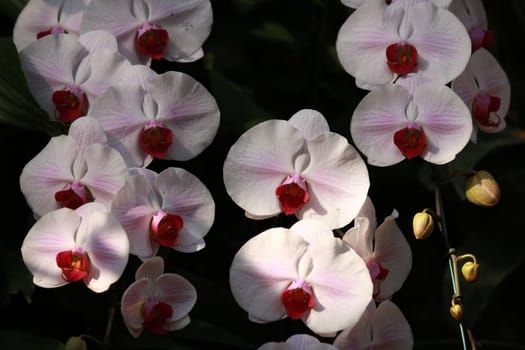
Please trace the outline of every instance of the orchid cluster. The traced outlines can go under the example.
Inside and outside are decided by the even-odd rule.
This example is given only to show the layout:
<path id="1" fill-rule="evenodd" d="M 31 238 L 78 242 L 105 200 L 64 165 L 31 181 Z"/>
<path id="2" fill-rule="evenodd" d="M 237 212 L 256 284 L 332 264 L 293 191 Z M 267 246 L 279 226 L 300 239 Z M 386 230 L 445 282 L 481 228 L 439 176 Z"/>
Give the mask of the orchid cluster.
<path id="1" fill-rule="evenodd" d="M 490 51 L 492 37 L 481 0 L 341 0 L 342 5 L 352 9 L 336 38 L 336 55 L 343 68 L 366 93 L 349 118 L 350 139 L 330 129 L 329 119 L 316 109 L 300 108 L 287 119 L 270 118 L 246 129 L 231 146 L 224 158 L 222 177 L 226 193 L 248 220 L 269 221 L 284 217 L 294 222 L 252 233 L 230 261 L 229 284 L 234 299 L 250 321 L 261 324 L 289 319 L 307 327 L 308 332 L 260 345 L 259 349 L 411 350 L 414 343 L 411 326 L 392 298 L 402 288 L 412 268 L 412 252 L 407 238 L 395 221 L 400 215 L 396 209 L 379 223 L 373 201 L 368 166 L 388 167 L 416 157 L 435 165 L 449 164 L 470 142 L 477 143 L 479 132 L 494 133 L 503 131 L 510 102 L 510 86 L 507 76 Z M 145 331 L 160 335 L 187 327 L 199 291 L 184 276 L 167 271 L 160 249 L 185 253 L 201 252 L 215 219 L 215 199 L 204 182 L 184 168 L 167 165 L 169 161 L 183 162 L 196 158 L 211 145 L 219 129 L 221 114 L 217 101 L 207 88 L 189 74 L 177 71 L 158 73 L 151 66 L 158 59 L 185 64 L 204 58 L 203 45 L 212 31 L 213 14 L 210 0 L 29 0 L 17 19 L 12 36 L 29 89 L 49 120 L 65 126 L 67 133 L 52 137 L 44 148 L 26 164 L 20 176 L 20 187 L 35 220 L 22 244 L 21 254 L 36 286 L 50 289 L 81 281 L 95 293 L 107 292 L 122 276 L 132 255 L 142 263 L 122 295 L 119 306 L 126 327 L 135 339 Z M 162 161 L 167 166 L 158 172 L 151 166 Z M 332 338 L 324 344 L 320 338 Z"/>

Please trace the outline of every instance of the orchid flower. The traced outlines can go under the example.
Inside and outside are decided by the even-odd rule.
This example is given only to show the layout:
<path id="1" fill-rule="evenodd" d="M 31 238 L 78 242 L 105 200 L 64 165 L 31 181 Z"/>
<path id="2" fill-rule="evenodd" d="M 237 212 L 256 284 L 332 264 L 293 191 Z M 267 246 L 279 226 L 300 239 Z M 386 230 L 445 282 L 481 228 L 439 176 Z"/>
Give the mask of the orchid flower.
<path id="1" fill-rule="evenodd" d="M 347 72 L 355 78 L 359 87 L 370 90 L 393 82 L 399 77 L 416 81 L 415 84 L 431 81 L 439 85 L 448 83 L 458 76 L 464 69 L 470 56 L 470 39 L 465 28 L 458 18 L 447 10 L 438 7 L 428 1 L 409 3 L 403 1 L 385 5 L 385 0 L 368 0 L 351 14 L 339 30 L 336 42 L 336 49 L 340 63 Z"/>
<path id="2" fill-rule="evenodd" d="M 212 141 L 218 129 L 220 117 L 218 106 L 214 98 L 203 85 L 185 73 L 172 71 L 158 74 L 150 68 L 142 65 L 129 66 L 119 83 L 112 86 L 94 102 L 89 111 L 89 115 L 99 120 L 108 135 L 109 144 L 121 153 L 129 166 L 147 167 L 154 158 L 183 161 L 193 158 L 203 151 Z"/>
<path id="3" fill-rule="evenodd" d="M 377 166 L 389 166 L 400 162 L 406 158 L 411 159 L 419 156 L 428 162 L 436 164 L 444 164 L 451 161 L 468 143 L 472 130 L 472 123 L 469 110 L 461 98 L 445 85 L 423 84 L 412 94 L 403 86 L 394 84 L 369 92 L 360 102 L 354 111 L 350 126 L 351 135 L 356 145 L 366 156 L 369 164 Z"/>
<path id="4" fill-rule="evenodd" d="M 376 308 L 375 303 L 371 303 L 370 306 L 356 325 L 352 328 L 347 328 L 336 337 L 333 345 L 340 350 L 366 350 L 370 349 L 379 350 L 407 350 L 413 348 L 413 337 L 411 328 L 400 309 L 392 301 L 384 300 Z"/>
<path id="5" fill-rule="evenodd" d="M 316 337 L 306 334 L 296 334 L 291 336 L 284 342 L 269 342 L 264 344 L 260 346 L 257 350 L 339 350 L 331 344 L 321 343 Z"/>
<path id="6" fill-rule="evenodd" d="M 123 293 L 121 301 L 121 311 L 124 322 L 130 333 L 136 338 L 140 336 L 144 330 L 157 334 L 165 334 L 170 331 L 182 329 L 190 323 L 189 313 L 195 304 L 197 297 L 196 290 L 190 282 L 178 274 L 172 273 L 164 273 L 164 260 L 160 257 L 153 257 L 143 262 L 135 272 L 135 280 Z"/>
<path id="7" fill-rule="evenodd" d="M 18 51 L 20 51 L 29 44 L 37 40 L 50 34 L 66 33 L 78 38 L 80 30 L 80 24 L 85 9 L 91 0 L 29 0 L 25 5 L 19 14 L 16 20 L 13 31 L 13 41 Z"/>
<path id="8" fill-rule="evenodd" d="M 458 18 L 464 25 L 468 31 L 471 41 L 471 50 L 473 52 L 482 47 L 487 48 L 491 46 L 493 41 L 493 33 L 488 30 L 488 23 L 485 8 L 482 0 L 453 0 L 449 6 L 448 10 L 458 17 Z"/>
<path id="9" fill-rule="evenodd" d="M 131 65 L 117 50 L 116 39 L 109 33 L 102 31 L 94 31 L 78 37 L 58 34 L 49 35 L 31 43 L 19 52 L 22 69 L 26 77 L 29 89 L 42 109 L 46 111 L 52 120 L 57 120 L 67 123 L 87 114 L 88 108 L 100 94 L 104 92 L 111 83 L 122 78 L 124 68 Z"/>
<path id="10" fill-rule="evenodd" d="M 468 106 L 472 114 L 473 128 L 471 139 L 472 142 L 477 142 L 477 136 L 478 130 L 489 133 L 495 133 L 503 130 L 506 126 L 505 118 L 509 109 L 511 93 L 511 88 L 508 77 L 494 56 L 487 49 L 480 48 L 473 53 L 465 71 L 452 82 L 452 90 L 458 94 Z"/>
<path id="11" fill-rule="evenodd" d="M 369 186 L 369 180 L 366 165 L 358 153 L 343 136 L 329 131 L 327 122 L 321 114 L 314 110 L 303 109 L 293 115 L 289 121 L 274 119 L 263 122 L 246 131 L 235 143 L 228 152 L 223 169 L 226 190 L 236 204 L 245 210 L 248 217 L 258 219 L 276 216 L 282 213 L 289 215 L 293 214 L 298 218 L 313 218 L 323 221 L 332 228 L 339 228 L 351 222 L 364 202 Z"/>
<path id="12" fill-rule="evenodd" d="M 152 170 L 141 168 L 131 169 L 126 182 L 116 195 L 112 205 L 112 211 L 126 230 L 130 241 L 130 253 L 138 256 L 143 260 L 156 255 L 160 246 L 165 246 L 181 252 L 193 252 L 203 249 L 205 245 L 203 238 L 207 233 L 214 222 L 215 206 L 212 196 L 203 183 L 196 177 L 184 169 L 169 167 L 158 174 Z"/>
<path id="13" fill-rule="evenodd" d="M 452 0 L 384 0 L 385 7 L 395 3 L 397 4 L 403 2 L 410 3 L 408 4 L 412 5 L 419 2 L 425 2 L 429 1 L 433 3 L 437 6 L 441 8 L 445 8 L 446 9 L 449 5 L 451 1 Z M 353 9 L 356 9 L 365 3 L 368 0 L 341 0 L 342 4 Z"/>
<path id="14" fill-rule="evenodd" d="M 33 281 L 35 285 L 45 288 L 54 288 L 82 280 L 88 288 L 98 293 L 106 291 L 110 285 L 119 279 L 127 264 L 129 255 L 129 243 L 125 232 L 123 228 L 104 206 L 98 203 L 89 203 L 75 210 L 64 208 L 58 209 L 45 214 L 31 227 L 22 244 L 21 251 L 25 265 L 33 275 Z"/>
<path id="15" fill-rule="evenodd" d="M 72 123 L 69 130 L 69 134 L 52 137 L 46 146 L 32 159 L 25 165 L 20 176 L 20 188 L 29 206 L 37 217 L 62 207 L 73 209 L 93 201 L 101 203 L 109 209 L 114 196 L 124 183 L 127 169 L 125 162 L 118 152 L 107 145 L 106 137 L 102 128 L 95 119 L 85 116 Z"/>
<path id="16" fill-rule="evenodd" d="M 239 306 L 248 312 L 250 320 L 260 323 L 272 322 L 288 317 L 293 320 L 300 320 L 316 334 L 325 336 L 356 324 L 372 298 L 373 287 L 369 272 L 363 260 L 339 238 L 335 238 L 330 228 L 325 223 L 311 219 L 302 219 L 288 229 L 280 227 L 271 228 L 249 239 L 237 252 L 230 268 L 230 286 L 234 297 Z"/>
<path id="17" fill-rule="evenodd" d="M 365 261 L 370 273 L 374 286 L 374 292 L 373 296 L 376 301 L 390 299 L 395 292 L 400 289 L 407 277 L 412 267 L 412 253 L 409 245 L 405 237 L 394 220 L 399 216 L 396 210 L 389 216 L 385 219 L 381 225 L 377 226 L 375 210 L 374 206 L 370 198 L 368 198 L 360 212 L 354 221 L 354 226 L 347 231 L 342 239 Z"/>
<path id="18" fill-rule="evenodd" d="M 180 1 L 166 0 L 121 0 L 117 1 L 93 0 L 86 9 L 80 28 L 81 33 L 100 29 L 108 31 L 117 36 L 120 52 L 134 64 L 150 65 L 152 60 L 165 59 L 169 61 L 188 62 L 195 61 L 203 56 L 202 45 L 210 34 L 213 16 L 210 0 L 184 0 Z"/>

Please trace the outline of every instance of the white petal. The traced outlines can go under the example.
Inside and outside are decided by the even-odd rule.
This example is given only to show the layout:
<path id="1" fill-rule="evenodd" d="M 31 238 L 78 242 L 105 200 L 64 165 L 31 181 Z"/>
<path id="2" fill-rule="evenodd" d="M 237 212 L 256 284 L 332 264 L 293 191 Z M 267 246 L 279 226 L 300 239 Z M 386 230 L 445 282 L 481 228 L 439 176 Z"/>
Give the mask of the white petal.
<path id="1" fill-rule="evenodd" d="M 195 287 L 187 280 L 178 274 L 170 273 L 159 276 L 156 282 L 156 295 L 159 299 L 168 304 L 172 307 L 173 311 L 171 319 L 173 321 L 179 320 L 188 315 L 188 314 L 195 305 L 197 298 L 197 293 Z"/>
<path id="2" fill-rule="evenodd" d="M 347 139 L 337 133 L 324 133 L 311 140 L 307 144 L 311 159 L 310 166 L 302 173 L 308 184 L 310 199 L 296 214 L 298 218 L 314 218 L 325 222 L 332 228 L 339 228 L 348 224 L 355 218 L 366 198 L 370 184 L 366 164 L 356 150 L 349 144 Z"/>
<path id="3" fill-rule="evenodd" d="M 302 134 L 305 139 L 310 140 L 314 138 L 320 134 L 330 132 L 328 123 L 324 117 L 321 113 L 315 110 L 309 109 L 303 109 L 294 114 L 289 120 L 290 124 L 300 130 Z"/>
<path id="4" fill-rule="evenodd" d="M 280 120 L 268 120 L 257 125 L 248 130 L 233 144 L 228 153 L 223 168 L 223 176 L 226 190 L 234 202 L 253 216 L 271 216 L 279 214 L 281 210 L 275 192 L 277 188 L 285 178 L 295 172 L 299 173 L 304 170 L 304 164 L 297 168 L 294 163 L 306 156 L 305 141 L 300 132 L 286 121 Z"/>
<path id="5" fill-rule="evenodd" d="M 33 275 L 33 282 L 40 287 L 48 288 L 59 287 L 68 283 L 62 278 L 62 272 L 56 262 L 56 255 L 61 252 L 72 250 L 75 246 L 75 234 L 80 224 L 80 216 L 72 210 L 67 208 L 62 208 L 48 213 L 42 216 L 31 228 L 27 234 L 22 244 L 21 251 L 24 262 L 28 269 Z"/>
<path id="6" fill-rule="evenodd" d="M 383 301 L 378 306 L 375 312 L 371 318 L 371 323 L 373 335 L 374 335 L 372 348 L 379 350 L 398 350 L 413 349 L 413 337 L 410 325 L 409 324 L 399 308 L 395 304 L 390 301 Z"/>
<path id="7" fill-rule="evenodd" d="M 86 116 L 87 117 L 76 119 L 70 126 L 68 131 L 68 135 L 74 139 L 76 145 L 79 150 L 85 149 L 88 145 L 96 143 L 103 144 L 107 144 L 107 138 L 101 124 L 94 118 Z"/>
<path id="8" fill-rule="evenodd" d="M 291 282 L 298 278 L 298 267 L 299 261 L 307 248 L 308 243 L 299 235 L 294 234 L 285 228 L 271 228 L 255 236 L 246 242 L 235 255 L 230 270 L 230 285 L 232 293 L 238 305 L 261 322 L 271 322 L 281 319 L 286 316 L 285 309 L 281 301 L 281 295 Z"/>
<path id="9" fill-rule="evenodd" d="M 164 261 L 162 257 L 156 256 L 143 262 L 136 271 L 135 278 L 137 281 L 143 278 L 147 278 L 152 281 L 155 281 L 160 275 L 164 273 Z"/>
<path id="10" fill-rule="evenodd" d="M 356 217 L 354 221 L 354 226 L 348 230 L 345 234 L 342 239 L 346 243 L 360 255 L 365 261 L 372 256 L 373 248 L 373 244 L 374 234 L 375 230 L 372 230 L 368 218 L 364 217 Z"/>
<path id="11" fill-rule="evenodd" d="M 363 314 L 358 322 L 355 326 L 347 328 L 337 335 L 336 339 L 334 341 L 334 345 L 339 349 L 369 349 L 372 345 L 372 341 L 373 337 L 371 328 L 370 319 L 375 311 L 375 302 L 372 302 Z"/>
<path id="12" fill-rule="evenodd" d="M 110 49 L 113 51 L 118 52 L 118 44 L 115 36 L 107 31 L 101 30 L 92 30 L 94 31 L 87 32 L 79 36 L 78 40 L 89 52 L 93 52 L 97 50 L 104 49 Z"/>
<path id="13" fill-rule="evenodd" d="M 150 295 L 148 293 L 149 280 L 146 278 L 138 280 L 129 285 L 122 295 L 120 306 L 124 322 L 130 332 L 134 337 L 138 337 L 142 332 L 143 320 L 141 311 L 144 303 Z"/>

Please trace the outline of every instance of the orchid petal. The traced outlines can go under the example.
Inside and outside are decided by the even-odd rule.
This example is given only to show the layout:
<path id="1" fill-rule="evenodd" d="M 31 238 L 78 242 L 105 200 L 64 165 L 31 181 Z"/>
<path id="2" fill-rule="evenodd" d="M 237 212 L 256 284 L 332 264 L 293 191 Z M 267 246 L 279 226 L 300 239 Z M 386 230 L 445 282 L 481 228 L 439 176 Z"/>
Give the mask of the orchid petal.
<path id="1" fill-rule="evenodd" d="M 379 350 L 401 350 L 413 348 L 413 335 L 409 324 L 399 308 L 391 301 L 385 300 L 379 304 L 371 319 L 371 324 L 373 336 L 373 348 Z"/>
<path id="2" fill-rule="evenodd" d="M 77 147 L 78 152 L 88 147 L 88 145 L 96 143 L 104 145 L 107 144 L 107 138 L 103 128 L 101 124 L 94 118 L 86 116 L 83 118 L 79 118 L 74 121 L 70 126 L 68 131 L 68 135 L 73 138 Z"/>
<path id="3" fill-rule="evenodd" d="M 190 324 L 190 317 L 189 315 L 185 315 L 185 316 L 179 319 L 172 321 L 170 321 L 167 327 L 168 330 L 171 331 L 178 330 L 183 328 Z"/>
<path id="4" fill-rule="evenodd" d="M 314 138 L 320 134 L 329 132 L 329 126 L 326 120 L 323 115 L 319 112 L 315 110 L 309 109 L 304 109 L 295 113 L 288 121 L 291 125 L 297 128 L 302 134 L 305 139 L 310 140 Z"/>
<path id="5" fill-rule="evenodd" d="M 233 296 L 239 306 L 255 317 L 261 322 L 271 322 L 284 318 L 286 314 L 285 309 L 281 301 L 282 292 L 298 277 L 297 267 L 308 246 L 307 242 L 299 235 L 294 234 L 283 228 L 271 228 L 253 237 L 244 244 L 235 255 L 230 270 L 230 285 Z"/>
<path id="6" fill-rule="evenodd" d="M 94 31 L 87 32 L 79 36 L 78 39 L 81 45 L 85 47 L 89 52 L 93 52 L 97 50 L 105 49 L 109 49 L 113 51 L 118 52 L 118 44 L 116 39 L 114 35 L 106 31 L 100 30 L 92 30 Z"/>
<path id="7" fill-rule="evenodd" d="M 21 249 L 22 257 L 27 268 L 33 275 L 33 282 L 40 287 L 49 288 L 59 287 L 68 283 L 62 277 L 62 272 L 56 262 L 56 255 L 61 252 L 70 250 L 75 247 L 75 234 L 81 222 L 80 216 L 72 210 L 67 208 L 61 208 L 43 215 L 31 228 L 24 239 Z"/>
<path id="8" fill-rule="evenodd" d="M 143 278 L 147 278 L 151 281 L 156 281 L 156 279 L 164 273 L 164 261 L 162 257 L 155 256 L 147 260 L 136 269 L 135 278 L 137 281 Z"/>
<path id="9" fill-rule="evenodd" d="M 275 190 L 288 175 L 305 170 L 301 163 L 299 168 L 294 165 L 297 161 L 306 157 L 305 141 L 300 132 L 286 121 L 280 120 L 268 120 L 257 125 L 246 131 L 229 150 L 223 167 L 224 181 L 227 192 L 236 204 L 255 216 L 275 216 L 281 212 Z"/>
<path id="10" fill-rule="evenodd" d="M 488 23 L 485 9 L 482 0 L 452 0 L 449 6 L 448 10 L 458 17 L 459 20 L 463 23 L 467 30 L 477 25 L 484 29 L 488 29 Z"/>
<path id="11" fill-rule="evenodd" d="M 373 344 L 373 336 L 370 322 L 376 309 L 375 302 L 371 302 L 366 311 L 362 315 L 358 322 L 355 326 L 347 328 L 338 334 L 333 343 L 338 349 L 370 349 Z"/>
<path id="12" fill-rule="evenodd" d="M 181 319 L 189 313 L 196 303 L 197 297 L 197 292 L 193 285 L 187 280 L 181 276 L 173 273 L 168 273 L 160 275 L 156 282 L 156 296 L 164 302 L 172 306 L 173 312 L 171 319 L 173 321 Z"/>
<path id="13" fill-rule="evenodd" d="M 124 322 L 130 332 L 134 337 L 138 337 L 143 332 L 143 319 L 141 311 L 144 303 L 150 295 L 148 293 L 149 280 L 146 278 L 142 278 L 130 284 L 121 297 L 121 311 Z"/>
<path id="14" fill-rule="evenodd" d="M 357 216 L 354 221 L 354 226 L 348 230 L 345 234 L 342 239 L 351 247 L 355 250 L 357 254 L 363 258 L 366 262 L 372 255 L 373 251 L 373 242 L 375 229 L 374 231 L 371 226 L 367 217 L 361 217 Z"/>

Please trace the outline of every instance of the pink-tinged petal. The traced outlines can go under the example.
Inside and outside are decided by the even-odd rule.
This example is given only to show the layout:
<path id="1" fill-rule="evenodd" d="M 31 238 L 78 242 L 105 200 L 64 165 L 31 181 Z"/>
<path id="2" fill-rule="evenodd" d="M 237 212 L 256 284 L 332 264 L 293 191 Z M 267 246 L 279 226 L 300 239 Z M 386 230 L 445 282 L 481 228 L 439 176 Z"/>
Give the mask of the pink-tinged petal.
<path id="1" fill-rule="evenodd" d="M 87 116 L 83 118 L 79 118 L 74 121 L 70 126 L 68 131 L 68 135 L 74 139 L 78 151 L 85 149 L 88 145 L 96 143 L 101 144 L 107 144 L 107 138 L 103 128 L 99 121 L 94 118 Z"/>
<path id="2" fill-rule="evenodd" d="M 371 322 L 373 337 L 373 349 L 382 350 L 396 350 L 413 349 L 413 337 L 411 328 L 409 324 L 399 308 L 393 303 L 391 301 L 385 300 L 379 304 L 371 318 Z"/>
<path id="3" fill-rule="evenodd" d="M 409 11 L 409 15 L 413 30 L 410 41 L 417 49 L 419 57 L 418 72 L 426 77 L 431 79 L 435 84 L 447 84 L 458 76 L 465 68 L 469 60 L 471 53 L 471 43 L 469 35 L 464 26 L 455 15 L 444 9 L 439 8 L 430 2 L 424 2 L 416 5 Z"/>
<path id="4" fill-rule="evenodd" d="M 226 190 L 234 202 L 253 216 L 277 216 L 281 211 L 275 192 L 277 188 L 287 176 L 296 172 L 300 173 L 306 166 L 300 162 L 307 163 L 307 157 L 304 139 L 299 131 L 285 120 L 270 120 L 261 123 L 248 130 L 233 144 L 228 153 L 223 168 L 223 175 Z"/>
<path id="5" fill-rule="evenodd" d="M 107 31 L 119 38 L 122 34 L 130 32 L 135 32 L 146 17 L 146 9 L 142 1 L 126 0 L 120 1 L 91 0 L 84 12 L 83 18 L 80 27 L 80 33 L 84 33 L 99 29 Z"/>
<path id="6" fill-rule="evenodd" d="M 127 264 L 129 255 L 129 242 L 126 233 L 118 221 L 103 205 L 96 203 L 87 203 L 76 210 L 78 214 L 82 217 L 82 221 L 77 231 L 76 242 L 85 249 L 89 257 L 91 263 L 91 267 L 88 275 L 84 279 L 88 288 L 98 293 L 106 291 L 110 285 L 119 279 L 123 272 Z"/>
<path id="7" fill-rule="evenodd" d="M 178 246 L 174 247 L 175 250 L 181 250 L 187 252 L 192 252 L 204 248 L 204 243 L 202 239 L 209 231 L 215 219 L 215 204 L 212 195 L 206 187 L 196 176 L 181 168 L 171 168 L 164 169 L 159 175 L 156 182 L 156 187 L 162 198 L 162 208 L 167 212 L 181 216 L 183 220 L 183 227 L 180 233 L 181 239 Z"/>
<path id="8" fill-rule="evenodd" d="M 58 266 L 56 262 L 56 255 L 61 252 L 70 250 L 75 247 L 75 234 L 80 224 L 80 216 L 72 210 L 67 208 L 61 208 L 43 215 L 31 228 L 24 239 L 21 249 L 22 257 L 26 266 L 33 276 L 33 282 L 40 287 L 49 288 L 59 287 L 68 283 L 62 277 L 62 271 Z"/>
<path id="9" fill-rule="evenodd" d="M 125 324 L 130 332 L 134 337 L 138 337 L 143 332 L 143 325 L 142 308 L 144 303 L 151 295 L 148 293 L 149 289 L 149 280 L 145 277 L 130 284 L 123 294 L 121 300 L 121 313 Z"/>
<path id="10" fill-rule="evenodd" d="M 162 301 L 170 305 L 173 310 L 171 321 L 175 321 L 183 318 L 188 315 L 188 314 L 195 305 L 197 298 L 197 292 L 194 286 L 187 280 L 178 274 L 171 273 L 167 273 L 158 277 L 156 284 L 156 296 Z"/>
<path id="11" fill-rule="evenodd" d="M 179 330 L 189 325 L 190 323 L 190 316 L 188 315 L 185 316 L 179 319 L 172 321 L 169 322 L 167 328 L 168 331 L 172 331 Z"/>
<path id="12" fill-rule="evenodd" d="M 62 30 L 73 36 L 78 36 L 80 27 L 80 21 L 84 10 L 89 0 L 33 0 L 28 1 L 18 16 L 13 31 L 13 40 L 18 50 L 19 51 L 31 43 L 37 40 L 37 34 L 43 32 L 50 30 L 51 28 L 60 26 Z"/>
<path id="13" fill-rule="evenodd" d="M 478 25 L 483 29 L 487 29 L 488 25 L 486 13 L 482 0 L 452 0 L 448 9 L 451 12 L 458 17 L 458 18 L 464 25 L 469 30 L 472 26 Z"/>
<path id="14" fill-rule="evenodd" d="M 288 121 L 291 125 L 297 128 L 302 134 L 305 139 L 310 140 L 314 138 L 319 134 L 326 133 L 330 131 L 328 123 L 324 117 L 321 113 L 315 110 L 309 109 L 303 109 L 294 114 Z"/>
<path id="15" fill-rule="evenodd" d="M 143 278 L 147 278 L 152 281 L 156 281 L 156 279 L 164 273 L 164 261 L 162 257 L 155 256 L 143 262 L 136 271 L 135 276 L 135 280 L 139 280 Z"/>
<path id="16" fill-rule="evenodd" d="M 342 240 L 334 237 L 330 239 L 318 240 L 313 244 L 309 244 L 308 253 L 311 257 L 313 262 L 313 270 L 304 278 L 312 287 L 316 305 L 308 313 L 303 316 L 303 322 L 314 332 L 321 335 L 336 332 L 355 325 L 372 299 L 373 287 L 369 272 L 362 258 L 345 244 Z"/>
<path id="17" fill-rule="evenodd" d="M 373 344 L 373 337 L 371 325 L 371 319 L 376 309 L 375 302 L 371 302 L 366 311 L 362 315 L 358 322 L 355 326 L 347 328 L 337 335 L 333 344 L 339 349 L 370 349 Z"/>
<path id="18" fill-rule="evenodd" d="M 294 345 L 298 350 L 304 350 L 309 349 L 309 347 L 316 344 L 320 344 L 320 342 L 317 338 L 307 334 L 296 334 L 294 335 L 289 337 L 286 341 L 286 343 Z"/>
<path id="19" fill-rule="evenodd" d="M 150 225 L 152 216 L 160 209 L 160 202 L 152 185 L 147 176 L 142 174 L 128 176 L 125 183 L 115 196 L 112 204 L 111 211 L 117 218 L 126 231 L 130 242 L 130 253 L 136 255 L 145 259 L 153 256 L 157 253 L 159 246 L 157 242 L 150 239 Z"/>
<path id="20" fill-rule="evenodd" d="M 96 201 L 103 204 L 109 209 L 114 197 L 119 189 L 124 185 L 127 169 L 125 162 L 119 153 L 111 147 L 99 144 L 92 144 L 85 150 L 84 157 L 87 167 L 87 171 L 81 179 L 82 183 L 88 186 Z"/>
<path id="21" fill-rule="evenodd" d="M 328 236 L 328 238 L 334 238 L 333 232 L 330 227 L 323 222 L 315 219 L 309 219 L 309 218 L 298 221 L 290 227 L 290 230 L 295 233 L 298 234 L 306 241 L 310 244 L 315 244 L 319 240 L 326 240 Z"/>
<path id="22" fill-rule="evenodd" d="M 253 237 L 244 244 L 235 255 L 230 269 L 229 280 L 232 293 L 239 306 L 261 322 L 272 322 L 283 318 L 287 315 L 281 299 L 282 292 L 298 277 L 298 265 L 309 244 L 299 235 L 294 234 L 285 228 L 271 228 Z"/>
<path id="23" fill-rule="evenodd" d="M 310 166 L 302 173 L 309 186 L 310 199 L 296 214 L 298 218 L 314 218 L 323 221 L 332 228 L 339 228 L 348 224 L 354 219 L 364 202 L 370 185 L 367 168 L 365 163 L 357 151 L 349 144 L 347 139 L 337 133 L 326 133 L 318 136 L 307 143 L 308 148 L 311 158 Z"/>
<path id="24" fill-rule="evenodd" d="M 406 109 L 411 99 L 409 92 L 401 86 L 397 85 L 388 85 L 377 90 L 373 90 L 362 99 L 354 111 L 351 121 L 350 129 L 353 140 L 357 147 L 367 158 L 367 162 L 372 165 L 379 166 L 389 166 L 400 162 L 405 158 L 393 142 L 393 137 L 394 133 L 405 126 L 407 121 L 406 116 Z"/>
<path id="25" fill-rule="evenodd" d="M 21 66 L 27 80 L 28 86 L 32 94 L 42 109 L 43 109 L 49 114 L 50 118 L 54 119 L 56 108 L 52 100 L 52 96 L 55 91 L 64 89 L 68 86 L 76 83 L 74 74 L 79 64 L 86 56 L 88 52 L 78 41 L 76 37 L 68 35 L 54 34 L 42 38 L 34 42 L 27 46 L 19 52 Z"/>
<path id="26" fill-rule="evenodd" d="M 382 267 L 388 270 L 388 274 L 384 280 L 380 282 L 379 293 L 375 298 L 377 301 L 388 299 L 397 291 L 399 290 L 405 281 L 412 267 L 412 251 L 403 233 L 398 226 L 395 220 L 398 216 L 398 212 L 394 210 L 390 216 L 386 217 L 383 223 L 379 226 L 375 232 L 375 237 L 374 258 L 380 263 Z"/>
<path id="27" fill-rule="evenodd" d="M 211 4 L 210 0 L 197 0 L 181 2 L 175 2 L 168 0 L 162 0 L 151 7 L 150 20 L 158 25 L 168 31 L 169 39 L 164 56 L 165 60 L 182 62 L 201 57 L 197 52 L 201 51 L 201 47 L 210 34 L 213 21 L 213 16 Z"/>
<path id="28" fill-rule="evenodd" d="M 257 348 L 257 350 L 297 350 L 297 348 L 295 345 L 289 344 L 285 342 L 269 342 L 264 344 Z"/>
<path id="29" fill-rule="evenodd" d="M 359 217 L 366 217 L 370 226 L 370 230 L 374 232 L 377 227 L 377 221 L 375 208 L 373 203 L 370 197 L 368 195 L 365 201 L 358 214 Z"/>
<path id="30" fill-rule="evenodd" d="M 121 86 L 118 89 L 113 87 L 108 88 L 103 94 L 98 97 L 91 107 L 88 113 L 90 116 L 96 118 L 101 123 L 107 134 L 109 145 L 117 149 L 126 161 L 128 166 L 147 166 L 152 160 L 151 156 L 146 155 L 140 148 L 139 143 L 139 135 L 144 126 L 148 121 L 143 114 L 142 107 L 144 92 L 141 87 L 136 85 L 125 88 Z"/>
<path id="31" fill-rule="evenodd" d="M 351 14 L 341 27 L 337 35 L 336 48 L 339 60 L 344 69 L 352 76 L 368 84 L 381 85 L 391 82 L 394 78 L 394 74 L 387 65 L 386 48 L 391 44 L 400 41 L 396 28 L 401 22 L 404 15 L 404 11 L 384 10 L 384 0 L 369 0 Z"/>
<path id="32" fill-rule="evenodd" d="M 195 157 L 208 147 L 215 137 L 220 121 L 220 112 L 215 99 L 203 85 L 184 72 L 165 72 L 151 80 L 150 92 L 158 107 L 155 119 L 165 124 L 173 133 L 173 141 L 165 158 L 175 160 L 187 160 Z"/>
<path id="33" fill-rule="evenodd" d="M 357 216 L 354 221 L 354 226 L 347 231 L 343 237 L 343 241 L 349 245 L 360 256 L 366 261 L 372 256 L 373 250 L 373 242 L 375 229 L 374 231 L 371 226 L 367 217 L 363 217 Z"/>
<path id="34" fill-rule="evenodd" d="M 201 47 L 200 49 L 195 52 L 189 56 L 175 60 L 178 62 L 182 63 L 186 63 L 193 62 L 200 59 L 204 56 L 204 52 Z"/>
<path id="35" fill-rule="evenodd" d="M 341 3 L 344 5 L 353 9 L 357 9 L 359 7 L 363 4 L 364 4 L 366 0 L 341 0 Z"/>
<path id="36" fill-rule="evenodd" d="M 472 122 L 469 109 L 457 94 L 454 93 L 451 89 L 444 85 L 424 84 L 417 89 L 414 93 L 413 98 L 418 110 L 417 123 L 424 130 L 427 140 L 427 148 L 420 156 L 427 161 L 436 164 L 444 164 L 454 159 L 456 155 L 465 147 L 469 140 L 472 132 Z"/>
<path id="37" fill-rule="evenodd" d="M 471 60 L 465 69 L 457 78 L 452 81 L 451 86 L 452 90 L 464 101 L 467 106 L 471 109 L 475 98 L 476 98 L 480 91 L 478 83 L 475 75 L 471 68 L 472 57 L 477 53 L 477 51 L 471 56 Z"/>
<path id="38" fill-rule="evenodd" d="M 59 208 L 55 200 L 55 193 L 62 190 L 70 181 L 74 180 L 71 168 L 76 156 L 76 147 L 72 137 L 61 135 L 52 138 L 44 148 L 32 159 L 25 165 L 20 176 L 20 188 L 28 204 L 34 213 L 38 216 Z"/>
<path id="39" fill-rule="evenodd" d="M 87 32 L 79 36 L 78 39 L 81 45 L 85 47 L 89 52 L 93 52 L 97 50 L 104 49 L 109 49 L 113 51 L 118 52 L 118 44 L 115 36 L 107 31 L 101 30 L 92 30 L 94 31 Z"/>

